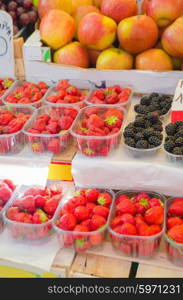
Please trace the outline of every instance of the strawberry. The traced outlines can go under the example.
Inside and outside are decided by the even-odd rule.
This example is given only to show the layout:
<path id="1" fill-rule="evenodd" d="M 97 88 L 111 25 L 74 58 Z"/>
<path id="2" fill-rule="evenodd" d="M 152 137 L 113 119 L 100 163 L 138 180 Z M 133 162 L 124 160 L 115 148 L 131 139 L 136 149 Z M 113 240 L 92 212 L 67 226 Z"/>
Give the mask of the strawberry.
<path id="1" fill-rule="evenodd" d="M 53 153 L 56 154 L 60 153 L 62 148 L 61 146 L 60 139 L 58 138 L 51 138 L 48 143 L 48 151 Z"/>
<path id="2" fill-rule="evenodd" d="M 111 117 L 107 117 L 103 120 L 105 121 L 105 125 L 110 129 L 116 128 L 116 127 L 120 128 L 122 124 L 122 121 L 116 116 L 109 116 Z"/>
<path id="3" fill-rule="evenodd" d="M 105 118 L 115 117 L 114 116 L 121 120 L 123 120 L 123 115 L 122 111 L 116 108 L 110 108 L 106 111 L 105 116 Z"/>
<path id="4" fill-rule="evenodd" d="M 1 187 L 0 188 L 0 198 L 3 202 L 7 202 L 10 198 L 12 194 L 12 190 L 6 185 Z"/>
<path id="5" fill-rule="evenodd" d="M 89 231 L 87 227 L 83 225 L 79 224 L 81 225 L 76 225 L 74 229 L 75 232 L 88 232 Z M 77 238 L 78 238 L 78 237 L 77 236 Z"/>
<path id="6" fill-rule="evenodd" d="M 97 201 L 98 204 L 103 206 L 108 207 L 110 206 L 112 202 L 112 198 L 110 194 L 106 192 L 102 193 L 99 193 L 99 195 Z"/>
<path id="7" fill-rule="evenodd" d="M 26 190 L 24 194 L 24 196 L 29 196 L 27 195 L 34 196 L 38 196 L 39 195 L 44 196 L 44 190 L 39 188 L 30 188 Z"/>
<path id="8" fill-rule="evenodd" d="M 129 200 L 128 196 L 124 195 L 120 195 L 116 200 L 116 204 L 118 204 L 120 202 L 124 200 Z"/>
<path id="9" fill-rule="evenodd" d="M 94 114 L 90 116 L 87 123 L 88 124 L 88 128 L 94 127 L 99 128 L 103 128 L 104 126 L 104 121 L 97 115 Z"/>
<path id="10" fill-rule="evenodd" d="M 77 206 L 74 211 L 74 214 L 77 219 L 77 220 L 81 221 L 85 220 L 89 218 L 89 210 L 84 206 L 80 206 L 82 205 L 78 206 Z"/>
<path id="11" fill-rule="evenodd" d="M 183 223 L 183 219 L 182 219 L 179 217 L 169 217 L 167 221 L 167 225 L 168 229 L 170 229 L 175 226 L 178 225 L 182 225 Z"/>
<path id="12" fill-rule="evenodd" d="M 4 183 L 7 185 L 8 185 L 9 188 L 13 191 L 14 191 L 16 187 L 11 180 L 7 179 L 5 179 L 1 182 Z"/>
<path id="13" fill-rule="evenodd" d="M 158 225 L 163 223 L 164 215 L 164 211 L 163 207 L 159 206 L 155 206 L 149 209 L 145 212 L 145 219 L 148 224 L 156 224 Z"/>
<path id="14" fill-rule="evenodd" d="M 21 210 L 17 207 L 10 207 L 9 209 L 8 207 L 6 214 L 7 218 L 11 220 L 15 220 L 16 216 L 20 211 Z"/>
<path id="15" fill-rule="evenodd" d="M 86 156 L 92 157 L 96 156 L 96 152 L 90 148 L 83 148 L 82 151 Z"/>
<path id="16" fill-rule="evenodd" d="M 63 216 L 61 215 L 68 214 L 74 214 L 75 206 L 76 205 L 71 202 L 73 201 L 69 201 L 65 203 L 61 209 L 60 215 Z"/>
<path id="17" fill-rule="evenodd" d="M 136 225 L 137 231 L 140 236 L 148 236 L 148 232 L 149 228 L 148 230 L 149 227 L 147 223 L 143 221 L 139 220 L 138 222 L 136 219 Z"/>
<path id="18" fill-rule="evenodd" d="M 18 213 L 14 215 L 14 220 L 17 222 L 22 222 L 23 223 L 24 222 L 24 218 L 26 215 L 26 213 L 24 212 L 18 212 Z"/>
<path id="19" fill-rule="evenodd" d="M 69 81 L 66 80 L 62 80 L 58 82 L 56 88 L 54 89 L 59 90 L 63 90 L 61 89 L 65 90 L 70 86 Z"/>
<path id="20" fill-rule="evenodd" d="M 119 247 L 119 250 L 126 254 L 129 254 L 127 255 L 131 254 L 132 250 L 131 244 L 130 246 L 128 243 L 124 243 L 122 242 Z"/>
<path id="21" fill-rule="evenodd" d="M 91 226 L 92 230 L 95 230 L 93 231 L 97 230 L 102 227 L 106 224 L 106 219 L 104 217 L 96 215 L 93 215 L 91 219 Z"/>
<path id="22" fill-rule="evenodd" d="M 104 100 L 105 98 L 104 90 L 102 89 L 97 89 L 99 90 L 95 90 L 92 95 L 92 99 L 94 97 L 96 97 L 101 100 Z"/>
<path id="23" fill-rule="evenodd" d="M 89 237 L 89 240 L 92 246 L 96 246 L 102 243 L 103 239 L 103 235 L 100 233 L 92 235 Z"/>
<path id="24" fill-rule="evenodd" d="M 26 211 L 30 213 L 34 213 L 36 209 L 35 202 L 35 200 L 33 196 L 26 196 L 22 198 L 21 199 L 21 208 Z"/>
<path id="25" fill-rule="evenodd" d="M 88 219 L 83 221 L 79 224 L 85 226 L 86 226 L 90 232 L 91 228 L 92 230 L 91 225 L 91 219 Z"/>
<path id="26" fill-rule="evenodd" d="M 40 209 L 37 209 L 35 213 L 33 215 L 32 219 L 34 224 L 39 224 L 44 223 L 48 221 L 48 218 L 44 211 Z"/>
<path id="27" fill-rule="evenodd" d="M 37 153 L 41 153 L 44 152 L 45 148 L 44 149 L 44 144 L 41 142 L 34 142 L 36 143 L 32 143 L 31 147 L 32 145 L 32 151 Z"/>
<path id="28" fill-rule="evenodd" d="M 183 201 L 178 201 L 177 199 L 177 201 L 172 203 L 169 207 L 168 209 L 168 213 L 169 215 L 173 215 L 181 217 L 183 217 Z"/>
<path id="29" fill-rule="evenodd" d="M 107 218 L 109 214 L 109 208 L 105 207 L 106 206 L 96 205 L 93 210 L 93 214 L 96 215 L 102 216 L 103 217 L 107 219 Z"/>
<path id="30" fill-rule="evenodd" d="M 94 203 L 90 202 L 88 202 L 87 204 L 86 202 L 86 207 L 89 211 L 90 216 L 94 215 L 93 214 L 93 211 L 96 206 Z"/>
<path id="31" fill-rule="evenodd" d="M 150 207 L 149 202 L 146 198 L 141 198 L 137 203 L 137 199 L 135 205 L 137 215 L 138 213 L 140 214 L 144 214 L 146 210 Z"/>
<path id="32" fill-rule="evenodd" d="M 70 199 L 71 200 L 69 201 L 73 203 L 75 207 L 78 206 L 85 206 L 86 202 L 86 200 L 84 196 L 80 195 L 76 196 L 75 196 Z"/>
<path id="33" fill-rule="evenodd" d="M 98 107 L 88 107 L 86 111 L 85 110 L 85 115 L 88 119 L 91 115 L 97 115 L 100 110 Z"/>
<path id="34" fill-rule="evenodd" d="M 64 116 L 60 118 L 59 122 L 60 128 L 61 126 L 61 130 L 68 130 L 71 126 L 73 122 L 73 118 L 72 118 L 69 116 Z"/>
<path id="35" fill-rule="evenodd" d="M 46 202 L 46 201 L 45 197 L 44 197 L 40 195 L 36 195 L 34 198 L 36 207 L 43 208 Z"/>
<path id="36" fill-rule="evenodd" d="M 99 152 L 101 156 L 107 156 L 109 154 L 110 150 L 111 149 L 107 146 L 103 146 L 100 150 Z"/>
<path id="37" fill-rule="evenodd" d="M 169 238 L 178 243 L 181 243 L 182 245 L 183 241 L 183 224 L 181 225 L 177 225 L 172 228 L 168 230 L 167 234 Z"/>
<path id="38" fill-rule="evenodd" d="M 155 245 L 154 241 L 150 241 L 147 243 L 139 243 L 138 248 L 138 254 L 144 257 L 151 257 L 153 254 L 155 249 Z"/>
<path id="39" fill-rule="evenodd" d="M 74 215 L 70 214 L 66 214 L 62 216 L 58 221 L 57 226 L 62 229 L 65 230 L 71 231 L 74 230 L 75 227 L 77 223 L 77 221 Z"/>
<path id="40" fill-rule="evenodd" d="M 174 200 L 173 198 L 173 203 L 177 203 L 178 202 L 183 203 L 183 198 L 175 198 Z"/>
<path id="41" fill-rule="evenodd" d="M 96 189 L 87 189 L 85 192 L 86 200 L 89 202 L 96 202 L 99 196 L 99 191 Z"/>
<path id="42" fill-rule="evenodd" d="M 161 232 L 162 230 L 161 226 L 159 225 L 153 224 L 155 225 L 152 225 L 148 226 L 147 232 L 146 235 L 149 236 L 155 235 Z"/>
<path id="43" fill-rule="evenodd" d="M 146 193 L 143 192 L 138 194 L 137 195 L 134 200 L 136 202 L 138 202 L 142 200 L 148 200 L 149 201 L 150 200 L 150 196 Z"/>
<path id="44" fill-rule="evenodd" d="M 136 227 L 133 225 L 129 223 L 124 223 L 126 224 L 120 225 L 118 226 L 113 229 L 116 233 L 127 235 L 135 235 L 137 234 Z"/>
<path id="45" fill-rule="evenodd" d="M 64 111 L 64 116 L 68 116 L 72 118 L 74 120 L 76 117 L 78 113 L 79 112 L 75 109 L 71 107 L 67 107 L 69 108 L 65 108 Z"/>
<path id="46" fill-rule="evenodd" d="M 33 222 L 33 216 L 30 214 L 29 213 L 25 213 L 25 215 L 23 221 L 25 223 L 32 224 Z"/>
<path id="47" fill-rule="evenodd" d="M 113 229 L 118 226 L 124 224 L 124 218 L 123 220 L 122 216 L 116 216 L 112 221 L 110 227 L 111 225 L 112 230 Z"/>
<path id="48" fill-rule="evenodd" d="M 157 206 L 164 206 L 163 202 L 159 199 L 157 198 L 151 198 L 149 201 L 149 203 L 150 207 Z"/>
<path id="49" fill-rule="evenodd" d="M 54 215 L 55 212 L 61 199 L 61 195 L 59 194 L 57 195 L 56 195 L 52 197 L 48 200 L 46 202 L 44 207 L 44 211 L 48 214 Z"/>
<path id="50" fill-rule="evenodd" d="M 130 200 L 126 199 L 128 200 L 124 200 L 118 203 L 116 207 L 117 215 L 120 215 L 126 213 L 133 215 L 136 213 L 136 209 L 134 204 L 130 201 L 132 200 Z"/>

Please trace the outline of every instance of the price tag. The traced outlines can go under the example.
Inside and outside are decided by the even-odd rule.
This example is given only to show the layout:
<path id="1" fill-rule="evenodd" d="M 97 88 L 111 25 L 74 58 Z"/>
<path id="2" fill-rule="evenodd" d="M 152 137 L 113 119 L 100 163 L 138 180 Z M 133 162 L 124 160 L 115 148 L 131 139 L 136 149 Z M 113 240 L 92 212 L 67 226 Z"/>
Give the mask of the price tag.
<path id="1" fill-rule="evenodd" d="M 11 16 L 7 13 L 3 11 L 0 11 L 0 76 L 5 77 L 14 77 L 15 75 L 14 57 L 13 38 L 13 25 Z"/>
<path id="2" fill-rule="evenodd" d="M 174 97 L 172 106 L 171 119 L 172 122 L 181 121 L 183 121 L 183 79 L 179 81 L 176 89 Z"/>

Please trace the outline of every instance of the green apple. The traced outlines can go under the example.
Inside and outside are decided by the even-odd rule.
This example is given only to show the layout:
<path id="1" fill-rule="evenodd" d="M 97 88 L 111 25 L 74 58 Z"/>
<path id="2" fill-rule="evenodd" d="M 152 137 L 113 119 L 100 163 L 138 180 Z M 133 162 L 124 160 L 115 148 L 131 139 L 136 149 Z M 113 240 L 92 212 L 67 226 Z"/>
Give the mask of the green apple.
<path id="1" fill-rule="evenodd" d="M 32 2 L 35 8 L 36 7 L 37 9 L 39 1 L 39 0 L 32 0 Z"/>

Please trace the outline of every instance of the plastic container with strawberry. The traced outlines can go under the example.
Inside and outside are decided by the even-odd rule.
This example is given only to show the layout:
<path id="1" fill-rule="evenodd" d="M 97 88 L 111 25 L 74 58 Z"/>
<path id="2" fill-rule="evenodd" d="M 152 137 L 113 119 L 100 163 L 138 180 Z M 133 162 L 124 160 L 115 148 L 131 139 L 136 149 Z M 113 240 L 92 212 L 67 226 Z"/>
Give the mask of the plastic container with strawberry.
<path id="1" fill-rule="evenodd" d="M 110 220 L 109 230 L 111 238 L 111 242 L 114 248 L 126 255 L 131 257 L 140 258 L 142 257 L 149 258 L 153 256 L 157 253 L 164 230 L 165 209 L 164 208 L 165 199 L 163 196 L 153 192 L 121 191 L 116 194 L 115 206 L 114 206 Z"/>
<path id="2" fill-rule="evenodd" d="M 22 185 L 17 189 L 3 214 L 4 221 L 6 222 L 7 228 L 10 234 L 13 238 L 17 240 L 34 241 L 43 241 L 49 237 L 53 232 L 54 234 L 52 223 L 53 218 L 57 210 L 64 195 L 66 190 L 64 185 L 60 182 L 49 181 L 46 187 L 38 186 L 26 186 Z"/>
<path id="3" fill-rule="evenodd" d="M 8 202 L 11 198 L 12 197 L 14 192 L 15 192 L 16 187 L 12 181 L 8 179 L 0 179 L 0 234 L 3 231 L 4 227 L 5 223 L 4 225 L 3 212 L 5 211 L 8 204 Z"/>
<path id="4" fill-rule="evenodd" d="M 167 201 L 167 205 L 166 226 L 166 232 L 165 236 L 166 242 L 166 248 L 168 259 L 175 264 L 181 267 L 183 267 L 183 198 L 177 197 L 178 198 L 172 198 Z"/>
<path id="5" fill-rule="evenodd" d="M 33 116 L 26 125 L 24 129 L 24 133 L 28 140 L 28 144 L 32 152 L 39 154 L 46 152 L 52 153 L 54 154 L 58 154 L 65 150 L 72 140 L 72 136 L 69 131 L 73 122 L 76 117 L 78 113 L 77 108 L 66 106 L 61 106 L 57 108 L 46 105 L 38 109 Z"/>
<path id="6" fill-rule="evenodd" d="M 91 95 L 86 99 L 86 103 L 89 105 L 93 104 L 95 105 L 102 106 L 106 105 L 121 106 L 126 109 L 128 109 L 130 105 L 133 93 L 132 88 L 131 86 L 126 84 L 121 81 L 105 81 L 104 83 L 104 87 L 100 88 L 100 87 L 96 89 L 96 88 L 92 91 Z"/>
<path id="7" fill-rule="evenodd" d="M 93 188 L 88 189 L 79 189 L 72 197 L 68 197 L 64 202 L 62 206 L 59 210 L 54 220 L 54 229 L 56 230 L 59 243 L 61 248 L 66 247 L 72 247 L 78 252 L 84 252 L 93 247 L 100 246 L 104 239 L 110 216 L 112 207 L 113 207 L 114 193 L 110 190 L 104 190 Z"/>
<path id="8" fill-rule="evenodd" d="M 47 94 L 49 87 L 45 82 L 41 81 L 40 81 L 36 83 L 30 82 L 23 80 L 17 80 L 9 90 L 2 98 L 4 104 L 7 104 L 15 107 L 20 105 L 27 106 L 33 106 L 37 108 L 41 106 L 43 97 Z"/>
<path id="9" fill-rule="evenodd" d="M 10 87 L 14 84 L 15 80 L 16 79 L 10 78 L 0 78 L 0 105 L 4 104 L 3 103 L 1 99 L 3 95 L 4 96 L 7 93 Z"/>
<path id="10" fill-rule="evenodd" d="M 23 148 L 25 144 L 25 137 L 23 133 L 23 129 L 27 122 L 33 114 L 35 112 L 35 108 L 22 106 L 13 107 L 6 105 L 2 105 L 4 106 L 0 106 L 0 155 L 7 154 L 14 154 L 20 152 Z"/>
<path id="11" fill-rule="evenodd" d="M 90 106 L 82 109 L 79 113 L 71 129 L 71 134 L 77 139 L 78 149 L 81 153 L 88 157 L 103 156 L 108 156 L 112 150 L 117 148 L 120 142 L 122 133 L 122 129 L 123 125 L 126 115 L 126 110 L 120 107 L 106 106 L 102 107 L 94 106 Z"/>
<path id="12" fill-rule="evenodd" d="M 88 98 L 91 93 L 92 88 L 93 84 L 86 80 L 61 80 L 54 86 L 50 89 L 48 93 L 44 98 L 45 103 L 56 107 L 63 106 L 61 105 L 75 106 L 80 109 L 84 107 L 85 106 L 85 102 L 84 101 Z"/>

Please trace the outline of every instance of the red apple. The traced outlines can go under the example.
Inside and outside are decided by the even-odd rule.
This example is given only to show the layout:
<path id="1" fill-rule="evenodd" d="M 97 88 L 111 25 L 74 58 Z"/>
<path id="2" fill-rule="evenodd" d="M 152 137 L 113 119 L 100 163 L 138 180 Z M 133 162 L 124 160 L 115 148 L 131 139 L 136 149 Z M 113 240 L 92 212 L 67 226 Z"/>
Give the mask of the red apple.
<path id="1" fill-rule="evenodd" d="M 102 3 L 101 8 L 101 12 L 105 15 L 110 17 L 118 23 L 125 18 L 136 15 L 137 13 L 137 4 L 136 0 L 103 0 Z"/>
<path id="2" fill-rule="evenodd" d="M 71 0 L 66 0 L 68 1 L 62 0 L 39 0 L 38 7 L 38 11 L 40 19 L 41 18 L 49 11 L 52 9 L 59 9 L 64 11 L 70 14 L 71 13 L 71 9 L 72 5 L 71 4 Z"/>

